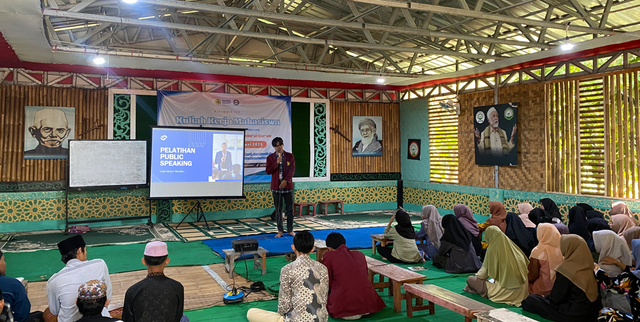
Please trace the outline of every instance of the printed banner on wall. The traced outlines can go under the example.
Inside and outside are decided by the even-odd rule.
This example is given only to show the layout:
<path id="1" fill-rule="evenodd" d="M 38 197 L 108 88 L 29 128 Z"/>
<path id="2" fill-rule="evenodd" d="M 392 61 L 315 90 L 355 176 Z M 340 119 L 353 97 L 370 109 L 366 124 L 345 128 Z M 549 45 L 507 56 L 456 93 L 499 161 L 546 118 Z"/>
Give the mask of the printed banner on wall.
<path id="1" fill-rule="evenodd" d="M 478 107 L 474 107 L 474 121 L 475 163 L 478 165 L 498 165 L 517 166 L 517 103 L 508 103 L 495 105 Z"/>
<path id="2" fill-rule="evenodd" d="M 71 107 L 53 107 L 25 106 L 24 159 L 68 159 L 68 139 L 74 139 L 75 117 L 75 108 Z"/>
<path id="3" fill-rule="evenodd" d="M 291 151 L 291 98 L 287 96 L 260 96 L 240 94 L 164 91 L 158 91 L 158 126 L 165 126 L 223 128 L 246 129 L 246 134 L 244 146 L 237 146 L 236 141 L 231 139 L 223 139 L 219 144 L 218 150 L 222 151 L 224 145 L 225 151 L 229 151 L 233 154 L 244 153 L 245 183 L 270 182 L 271 176 L 266 174 L 266 157 L 274 151 L 271 142 L 273 138 L 279 137 L 283 139 L 286 151 Z M 218 165 L 213 163 L 212 168 L 219 168 L 227 162 L 220 161 Z"/>

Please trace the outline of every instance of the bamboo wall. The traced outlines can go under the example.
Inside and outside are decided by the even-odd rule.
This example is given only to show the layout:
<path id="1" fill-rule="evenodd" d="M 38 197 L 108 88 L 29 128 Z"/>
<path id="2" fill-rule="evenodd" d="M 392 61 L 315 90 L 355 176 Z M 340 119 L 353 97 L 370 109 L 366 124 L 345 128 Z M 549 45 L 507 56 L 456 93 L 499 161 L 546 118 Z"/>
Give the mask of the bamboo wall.
<path id="1" fill-rule="evenodd" d="M 543 83 L 535 83 L 531 84 L 508 86 L 499 89 L 498 98 L 498 103 L 518 102 L 517 112 L 518 126 L 517 136 L 518 140 L 518 165 L 513 167 L 505 166 L 499 166 L 499 188 L 503 189 L 535 191 L 546 191 L 545 157 L 546 153 L 545 136 L 545 88 Z M 460 95 L 461 109 L 459 121 L 459 184 L 464 185 L 495 188 L 493 175 L 495 166 L 479 166 L 475 164 L 475 156 L 473 126 L 473 107 L 492 105 L 494 101 L 494 90 Z"/>
<path id="2" fill-rule="evenodd" d="M 0 160 L 0 182 L 64 180 L 64 166 L 67 161 L 63 159 L 49 160 L 24 160 L 24 154 L 25 106 L 75 107 L 76 111 L 76 117 L 74 129 L 76 139 L 82 133 L 98 125 L 103 126 L 84 135 L 81 139 L 106 139 L 107 137 L 108 94 L 107 90 L 97 90 L 69 88 L 5 85 L 0 85 L 0 126 L 2 153 Z"/>
<path id="3" fill-rule="evenodd" d="M 400 172 L 400 111 L 399 104 L 344 102 L 330 102 L 330 127 L 337 129 L 351 140 L 352 126 L 352 116 L 382 116 L 383 123 L 382 127 L 383 133 L 383 156 L 352 157 L 352 147 L 355 142 L 350 142 L 335 131 L 330 129 L 331 151 L 331 164 L 330 169 L 331 173 L 377 173 Z"/>

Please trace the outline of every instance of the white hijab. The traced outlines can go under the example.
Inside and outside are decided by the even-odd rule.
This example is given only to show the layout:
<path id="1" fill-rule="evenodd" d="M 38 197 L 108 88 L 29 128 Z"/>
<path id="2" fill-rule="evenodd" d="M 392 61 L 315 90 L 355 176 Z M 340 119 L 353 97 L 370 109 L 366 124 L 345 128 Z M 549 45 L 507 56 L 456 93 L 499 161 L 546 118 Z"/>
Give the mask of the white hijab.
<path id="1" fill-rule="evenodd" d="M 595 249 L 599 254 L 599 263 L 606 257 L 612 257 L 630 267 L 632 263 L 632 259 L 630 251 L 625 241 L 614 232 L 610 230 L 593 231 L 593 237 Z M 616 265 L 605 265 L 599 264 L 604 271 L 610 276 L 619 276 L 623 271 Z"/>
<path id="2" fill-rule="evenodd" d="M 432 243 L 437 250 L 440 246 L 440 240 L 443 234 L 442 222 L 442 218 L 439 213 L 436 207 L 432 205 L 427 205 L 422 208 L 422 215 L 421 215 L 423 219 L 422 224 L 427 235 Z"/>

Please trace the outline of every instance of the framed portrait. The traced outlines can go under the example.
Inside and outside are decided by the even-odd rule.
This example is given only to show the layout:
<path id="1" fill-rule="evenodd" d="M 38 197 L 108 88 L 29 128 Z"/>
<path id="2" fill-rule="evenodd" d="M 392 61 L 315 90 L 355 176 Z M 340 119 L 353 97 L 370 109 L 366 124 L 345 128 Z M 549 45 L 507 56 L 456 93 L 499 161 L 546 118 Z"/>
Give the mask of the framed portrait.
<path id="1" fill-rule="evenodd" d="M 409 139 L 408 142 L 408 159 L 411 160 L 420 160 L 421 150 L 421 139 Z"/>
<path id="2" fill-rule="evenodd" d="M 381 116 L 352 116 L 352 156 L 383 156 L 383 147 L 382 118 Z"/>
<path id="3" fill-rule="evenodd" d="M 478 165 L 493 165 L 516 166 L 518 161 L 517 154 L 517 103 L 502 104 L 478 107 L 474 107 L 474 130 L 475 162 Z"/>
<path id="4" fill-rule="evenodd" d="M 64 159 L 68 158 L 68 139 L 75 139 L 75 108 L 69 107 L 53 107 L 25 106 L 24 159 Z"/>

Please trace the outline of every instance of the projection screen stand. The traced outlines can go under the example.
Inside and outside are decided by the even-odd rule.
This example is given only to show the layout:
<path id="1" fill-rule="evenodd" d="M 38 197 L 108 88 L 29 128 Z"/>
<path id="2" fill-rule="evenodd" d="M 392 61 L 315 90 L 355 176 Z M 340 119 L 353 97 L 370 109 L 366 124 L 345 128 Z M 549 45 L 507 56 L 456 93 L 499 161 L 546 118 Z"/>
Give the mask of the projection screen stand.
<path id="1" fill-rule="evenodd" d="M 210 230 L 208 223 L 204 214 L 203 209 L 201 205 L 200 199 L 196 199 L 197 201 L 191 208 L 188 213 L 187 213 L 176 227 L 177 230 L 179 227 L 184 221 L 187 217 L 191 216 L 191 214 L 195 212 L 197 216 L 195 221 L 198 222 L 202 220 L 204 221 L 207 230 Z"/>

